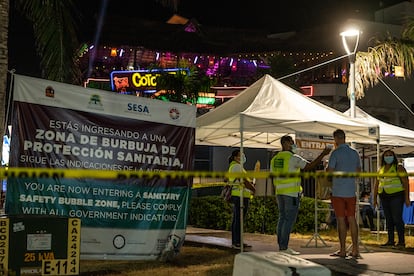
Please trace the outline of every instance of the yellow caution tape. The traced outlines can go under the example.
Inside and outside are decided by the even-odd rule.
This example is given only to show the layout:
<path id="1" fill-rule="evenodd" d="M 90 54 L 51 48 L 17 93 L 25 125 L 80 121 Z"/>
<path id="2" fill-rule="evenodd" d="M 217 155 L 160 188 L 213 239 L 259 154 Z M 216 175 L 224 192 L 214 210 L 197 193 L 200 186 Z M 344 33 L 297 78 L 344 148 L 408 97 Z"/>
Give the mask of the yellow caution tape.
<path id="1" fill-rule="evenodd" d="M 309 172 L 285 172 L 277 173 L 264 171 L 230 172 L 225 171 L 221 172 L 217 171 L 213 172 L 203 171 L 130 171 L 126 170 L 122 171 L 97 170 L 87 169 L 74 169 L 28 168 L 0 168 L 0 178 L 14 177 L 17 178 L 83 178 L 106 179 L 120 179 L 143 178 L 180 178 L 185 179 L 198 177 L 203 178 L 214 178 L 218 179 L 231 178 L 254 178 L 258 179 L 280 177 L 295 177 L 312 178 L 335 177 L 347 177 L 366 178 L 387 177 L 407 177 L 414 176 L 414 172 L 406 173 L 384 173 L 380 175 L 378 172 L 327 172 L 323 171 Z"/>

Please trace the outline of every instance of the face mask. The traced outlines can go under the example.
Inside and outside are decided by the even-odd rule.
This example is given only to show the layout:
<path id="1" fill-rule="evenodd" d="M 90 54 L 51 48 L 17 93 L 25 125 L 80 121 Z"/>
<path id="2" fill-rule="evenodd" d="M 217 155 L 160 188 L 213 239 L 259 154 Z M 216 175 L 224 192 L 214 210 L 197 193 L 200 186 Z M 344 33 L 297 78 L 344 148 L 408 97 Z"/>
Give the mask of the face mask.
<path id="1" fill-rule="evenodd" d="M 384 156 L 384 159 L 385 163 L 389 164 L 393 163 L 394 159 L 394 157 L 392 156 Z"/>
<path id="2" fill-rule="evenodd" d="M 246 161 L 246 156 L 243 154 L 240 159 L 240 160 L 243 165 Z"/>
<path id="3" fill-rule="evenodd" d="M 293 153 L 297 153 L 297 145 L 296 144 L 292 144 L 291 149 L 291 150 Z"/>

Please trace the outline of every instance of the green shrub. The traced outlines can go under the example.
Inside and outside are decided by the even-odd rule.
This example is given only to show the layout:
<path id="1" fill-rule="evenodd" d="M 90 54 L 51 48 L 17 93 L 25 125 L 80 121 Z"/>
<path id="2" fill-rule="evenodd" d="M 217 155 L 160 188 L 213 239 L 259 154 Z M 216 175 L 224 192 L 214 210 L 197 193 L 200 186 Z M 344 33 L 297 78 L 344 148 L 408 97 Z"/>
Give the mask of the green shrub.
<path id="1" fill-rule="evenodd" d="M 204 197 L 193 197 L 190 204 L 188 224 L 197 227 L 211 229 L 230 230 L 232 217 L 232 204 L 226 202 L 219 196 L 206 196 Z M 275 196 L 269 197 L 265 197 L 255 197 L 250 201 L 248 214 L 245 220 L 245 232 L 256 233 L 275 234 L 278 217 L 278 210 Z M 304 233 L 315 231 L 315 202 L 313 198 L 303 197 L 301 201 L 298 217 L 294 226 L 293 232 Z M 326 218 L 328 211 L 318 211 L 318 225 L 326 222 Z M 318 201 L 318 208 L 329 208 L 325 202 Z"/>

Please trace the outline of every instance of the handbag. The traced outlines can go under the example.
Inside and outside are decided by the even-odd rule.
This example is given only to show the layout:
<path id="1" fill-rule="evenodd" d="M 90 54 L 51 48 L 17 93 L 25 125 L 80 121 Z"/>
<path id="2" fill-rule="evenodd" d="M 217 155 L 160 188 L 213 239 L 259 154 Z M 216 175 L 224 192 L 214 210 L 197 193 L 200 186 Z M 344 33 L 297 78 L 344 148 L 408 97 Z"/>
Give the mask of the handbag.
<path id="1" fill-rule="evenodd" d="M 223 186 L 221 193 L 221 196 L 225 201 L 230 202 L 231 196 L 232 186 L 227 184 L 228 185 Z"/>

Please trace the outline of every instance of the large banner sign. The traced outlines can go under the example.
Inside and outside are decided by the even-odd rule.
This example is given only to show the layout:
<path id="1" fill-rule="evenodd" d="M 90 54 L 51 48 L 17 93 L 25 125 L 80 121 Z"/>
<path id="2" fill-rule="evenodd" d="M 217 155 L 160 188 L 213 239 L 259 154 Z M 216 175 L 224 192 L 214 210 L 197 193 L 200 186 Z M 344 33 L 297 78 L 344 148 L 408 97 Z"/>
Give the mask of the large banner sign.
<path id="1" fill-rule="evenodd" d="M 13 123 L 9 167 L 84 169 L 130 171 L 142 170 L 155 172 L 165 170 L 191 170 L 193 166 L 196 110 L 194 106 L 130 96 L 16 75 L 14 85 Z M 191 190 L 192 180 L 167 178 L 127 179 L 105 179 L 9 178 L 7 183 L 6 204 L 6 213 L 12 215 L 46 215 L 78 218 L 82 219 L 81 238 L 81 259 L 153 259 L 178 252 L 184 240 L 187 220 L 187 211 Z"/>

